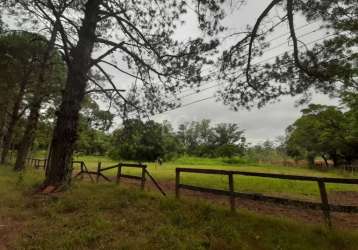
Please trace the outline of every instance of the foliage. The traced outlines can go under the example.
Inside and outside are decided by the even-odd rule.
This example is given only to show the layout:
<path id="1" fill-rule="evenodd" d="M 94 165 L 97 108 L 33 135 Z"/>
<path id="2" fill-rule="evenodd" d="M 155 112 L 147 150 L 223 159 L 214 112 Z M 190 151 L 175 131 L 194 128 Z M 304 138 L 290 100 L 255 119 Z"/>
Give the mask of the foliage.
<path id="1" fill-rule="evenodd" d="M 236 110 L 241 106 L 249 108 L 255 105 L 260 107 L 284 95 L 301 95 L 302 102 L 307 102 L 310 98 L 310 91 L 313 89 L 324 94 L 337 95 L 347 90 L 358 89 L 357 76 L 357 31 L 358 23 L 357 12 L 358 8 L 355 0 L 335 0 L 331 1 L 325 0 L 271 0 L 265 7 L 253 25 L 248 27 L 246 32 L 236 32 L 232 36 L 236 38 L 231 46 L 223 52 L 221 59 L 221 73 L 220 78 L 230 83 L 221 92 L 221 96 L 225 104 L 229 104 Z M 283 24 L 287 24 L 288 30 L 287 38 L 290 47 L 287 51 L 263 63 L 254 63 L 255 59 L 263 58 L 264 51 L 274 47 L 275 43 L 270 42 L 271 34 Z M 296 33 L 298 29 L 297 24 L 297 16 L 301 16 L 309 23 L 322 22 L 321 30 L 326 30 L 327 34 L 311 44 L 300 40 Z"/>
<path id="2" fill-rule="evenodd" d="M 42 36 L 38 34 L 21 31 L 8 31 L 0 36 L 0 53 L 1 57 L 0 62 L 0 111 L 2 115 L 0 119 L 0 129 L 3 133 L 0 132 L 0 145 L 4 134 L 4 139 L 2 155 L 2 161 L 5 161 L 7 152 L 11 146 L 19 144 L 22 149 L 22 154 L 26 156 L 33 142 L 33 136 L 35 132 L 41 107 L 47 108 L 52 100 L 59 97 L 64 80 L 66 70 L 59 54 L 56 50 L 48 49 L 47 40 Z M 23 131 L 22 139 L 18 141 L 19 134 L 16 134 L 17 131 Z M 44 63 L 43 58 L 48 53 L 48 60 Z"/>
<path id="3" fill-rule="evenodd" d="M 176 155 L 179 152 L 180 148 L 178 141 L 173 134 L 171 126 L 165 123 L 161 124 L 151 121 L 143 122 L 136 119 L 124 121 L 123 127 L 114 131 L 112 135 L 111 150 L 110 154 L 113 158 L 130 160 L 147 161 L 156 161 L 158 158 L 169 159 Z"/>
<path id="4" fill-rule="evenodd" d="M 76 143 L 76 152 L 88 155 L 104 155 L 108 152 L 109 148 L 110 137 L 106 133 L 112 125 L 114 116 L 110 111 L 101 110 L 95 100 L 89 96 L 86 96 L 82 108 L 79 123 L 79 139 Z"/>
<path id="5" fill-rule="evenodd" d="M 246 139 L 243 135 L 244 131 L 239 129 L 238 124 L 218 124 L 213 127 L 210 124 L 210 120 L 203 120 L 199 122 L 193 122 L 179 125 L 177 136 L 184 146 L 187 154 L 203 157 L 231 157 L 241 155 L 243 154 L 246 146 Z"/>
<path id="6" fill-rule="evenodd" d="M 287 146 L 289 154 L 296 156 L 305 156 L 309 161 L 312 166 L 315 156 L 321 156 L 325 159 L 331 159 L 336 166 L 341 162 L 350 164 L 353 159 L 358 158 L 356 151 L 356 145 L 357 138 L 355 134 L 353 134 L 357 129 L 353 118 L 355 117 L 351 111 L 345 113 L 335 107 L 331 106 L 317 105 L 312 104 L 307 108 L 302 110 L 302 117 L 298 119 L 295 123 L 288 128 L 288 135 Z"/>
<path id="7" fill-rule="evenodd" d="M 281 148 L 286 146 L 284 145 L 277 145 L 272 141 L 266 140 L 263 144 L 259 144 L 252 146 L 248 147 L 246 151 L 245 152 L 245 159 L 246 159 L 251 162 L 260 163 L 264 163 L 268 164 L 273 162 L 280 163 L 282 164 L 288 157 L 286 153 L 286 148 Z"/>

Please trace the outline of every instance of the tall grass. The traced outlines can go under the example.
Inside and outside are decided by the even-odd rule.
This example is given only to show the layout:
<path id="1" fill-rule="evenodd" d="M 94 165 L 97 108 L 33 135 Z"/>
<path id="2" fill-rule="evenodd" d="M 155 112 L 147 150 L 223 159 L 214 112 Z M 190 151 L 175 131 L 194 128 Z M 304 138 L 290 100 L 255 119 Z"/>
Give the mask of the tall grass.
<path id="1" fill-rule="evenodd" d="M 6 230 L 2 230 L 2 238 L 9 249 L 221 249 L 303 249 L 308 250 L 315 249 L 355 249 L 358 238 L 357 232 L 347 231 L 328 231 L 320 226 L 305 225 L 301 223 L 272 217 L 260 216 L 240 210 L 238 214 L 233 214 L 224 209 L 193 200 L 178 201 L 170 197 L 166 198 L 132 189 L 128 189 L 111 184 L 103 183 L 96 185 L 84 182 L 76 182 L 71 189 L 64 193 L 51 196 L 31 196 L 31 190 L 42 178 L 40 172 L 28 171 L 21 176 L 0 165 L 0 194 L 2 199 L 0 209 L 0 222 L 6 219 Z"/>

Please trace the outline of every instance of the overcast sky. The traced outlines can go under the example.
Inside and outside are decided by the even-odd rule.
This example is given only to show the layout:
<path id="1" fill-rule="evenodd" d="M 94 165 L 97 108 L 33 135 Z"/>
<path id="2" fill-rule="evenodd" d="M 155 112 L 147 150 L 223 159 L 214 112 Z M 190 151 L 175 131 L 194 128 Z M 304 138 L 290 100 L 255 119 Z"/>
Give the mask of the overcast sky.
<path id="1" fill-rule="evenodd" d="M 300 110 L 305 106 L 295 106 L 297 98 L 289 97 L 285 97 L 276 103 L 268 105 L 260 109 L 253 109 L 249 111 L 242 109 L 237 112 L 232 111 L 229 107 L 217 102 L 213 99 L 209 99 L 195 104 L 154 116 L 151 118 L 159 122 L 166 120 L 170 121 L 174 127 L 181 123 L 193 121 L 198 121 L 202 119 L 209 119 L 214 123 L 238 123 L 241 128 L 245 130 L 248 141 L 254 144 L 261 143 L 267 139 L 274 140 L 277 136 L 284 135 L 286 127 L 294 122 L 300 115 Z M 270 1 L 268 0 L 251 0 L 238 11 L 233 11 L 225 21 L 230 27 L 232 31 L 243 30 L 248 24 L 253 25 L 261 11 L 265 8 Z M 297 17 L 296 19 L 297 34 L 303 42 L 308 43 L 324 36 L 326 31 L 319 29 L 320 24 L 315 23 L 307 25 L 303 18 Z M 264 53 L 264 57 L 256 60 L 260 60 L 280 54 L 288 48 L 287 35 L 271 43 L 273 48 Z M 207 97 L 211 97 L 214 93 L 216 89 L 211 89 L 183 99 L 183 104 L 190 103 Z M 327 96 L 314 94 L 311 102 L 315 103 L 332 105 L 337 104 L 337 100 L 331 99 Z M 195 25 L 189 25 L 177 35 L 185 37 L 196 32 Z M 283 24 L 272 36 L 273 38 L 277 37 L 288 32 L 287 27 Z M 188 17 L 188 23 L 192 22 L 191 17 Z M 205 86 L 211 86 L 216 83 L 211 83 Z M 280 14 L 278 10 L 272 14 Z M 185 94 L 193 93 L 189 91 Z"/>

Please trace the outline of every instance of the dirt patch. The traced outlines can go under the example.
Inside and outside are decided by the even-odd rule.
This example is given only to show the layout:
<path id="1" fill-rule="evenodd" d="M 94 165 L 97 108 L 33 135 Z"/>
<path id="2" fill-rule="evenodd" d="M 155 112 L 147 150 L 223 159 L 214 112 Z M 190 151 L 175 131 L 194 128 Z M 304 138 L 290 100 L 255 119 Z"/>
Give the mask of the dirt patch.
<path id="1" fill-rule="evenodd" d="M 358 192 L 350 191 L 332 191 L 328 193 L 329 197 L 329 202 L 335 204 L 345 205 L 358 206 Z"/>
<path id="2" fill-rule="evenodd" d="M 13 242 L 20 233 L 24 224 L 17 222 L 9 218 L 1 218 L 0 216 L 0 250 L 5 250 L 10 249 L 9 242 Z"/>
<path id="3" fill-rule="evenodd" d="M 288 218 L 296 221 L 298 220 L 308 224 L 316 224 L 323 225 L 325 222 L 322 211 L 309 209 L 304 209 L 286 205 L 275 204 L 273 203 L 261 201 L 257 201 L 240 198 L 236 198 L 235 201 L 239 213 L 241 208 L 242 209 L 255 213 L 266 215 L 277 218 Z M 333 212 L 331 216 L 332 223 L 334 228 L 344 229 L 348 228 L 358 230 L 358 213 L 339 213 Z M 214 204 L 223 205 L 229 209 L 230 206 L 228 197 L 225 197 L 211 194 L 194 192 L 186 190 L 181 190 L 181 199 L 185 199 L 187 197 L 195 198 L 197 200 L 204 200 Z M 350 201 L 352 193 L 345 199 L 344 194 L 335 194 L 340 197 L 338 203 L 338 200 L 332 203 L 344 205 L 353 205 Z M 358 193 L 354 194 L 358 196 Z"/>

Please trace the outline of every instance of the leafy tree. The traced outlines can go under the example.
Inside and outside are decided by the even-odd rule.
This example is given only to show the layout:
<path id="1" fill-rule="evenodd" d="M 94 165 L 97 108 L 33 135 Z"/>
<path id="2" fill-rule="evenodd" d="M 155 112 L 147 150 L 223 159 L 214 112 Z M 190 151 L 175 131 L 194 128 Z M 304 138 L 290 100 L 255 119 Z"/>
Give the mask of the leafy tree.
<path id="1" fill-rule="evenodd" d="M 49 42 L 41 36 L 33 34 L 34 37 L 31 42 L 32 47 L 34 43 L 38 43 L 39 50 L 36 59 L 36 67 L 34 73 L 34 78 L 33 82 L 27 90 L 29 114 L 27 119 L 23 136 L 19 145 L 16 162 L 14 168 L 18 171 L 24 169 L 27 156 L 34 141 L 40 115 L 40 110 L 44 103 L 47 103 L 58 98 L 60 91 L 63 86 L 66 69 L 60 55 L 57 50 L 54 49 L 55 38 L 58 33 L 54 32 Z"/>
<path id="2" fill-rule="evenodd" d="M 110 156 L 117 159 L 136 160 L 141 161 L 156 161 L 158 158 L 169 159 L 177 154 L 179 150 L 179 144 L 171 128 L 168 123 L 160 124 L 153 121 L 148 121 L 145 123 L 137 119 L 133 119 L 124 121 L 123 127 L 114 131 L 112 135 L 112 149 L 110 153 Z"/>
<path id="3" fill-rule="evenodd" d="M 213 127 L 210 124 L 210 120 L 205 120 L 205 119 L 199 122 L 193 122 L 189 124 L 183 124 L 179 125 L 179 129 L 177 134 L 178 138 L 184 146 L 188 154 L 192 154 L 198 156 L 215 157 L 219 156 L 230 157 L 243 154 L 246 145 L 245 144 L 246 139 L 243 135 L 244 131 L 240 130 L 237 124 L 224 124 L 226 123 L 219 124 Z"/>
<path id="4" fill-rule="evenodd" d="M 253 146 L 248 146 L 246 150 L 245 151 L 245 156 L 249 161 L 256 162 L 261 162 L 270 163 L 287 160 L 286 159 L 286 154 L 287 150 L 286 147 L 286 143 L 282 144 L 282 142 L 276 143 L 273 141 L 269 140 L 265 140 L 262 144 L 258 144 Z M 284 149 L 282 148 L 285 147 Z"/>
<path id="5" fill-rule="evenodd" d="M 87 120 L 89 127 L 103 131 L 108 131 L 112 125 L 113 124 L 114 114 L 113 114 L 108 110 L 101 110 L 99 106 L 96 102 L 92 97 L 88 95 L 84 99 L 84 101 L 82 105 L 81 114 L 82 117 Z"/>
<path id="6" fill-rule="evenodd" d="M 4 32 L 5 30 L 5 26 L 3 20 L 2 22 L 2 17 L 0 14 L 0 34 Z"/>
<path id="7" fill-rule="evenodd" d="M 88 155 L 98 154 L 99 155 L 104 155 L 108 151 L 109 147 L 109 136 L 105 132 L 109 130 L 112 125 L 114 115 L 108 111 L 101 110 L 98 105 L 90 96 L 86 96 L 82 107 L 79 124 L 79 139 L 76 144 L 75 148 L 77 152 L 82 152 Z"/>
<path id="8" fill-rule="evenodd" d="M 358 94 L 353 92 L 347 92 L 343 93 L 342 98 L 343 103 L 347 106 L 349 110 L 345 113 L 345 121 L 344 126 L 347 131 L 349 131 L 345 138 L 347 143 L 348 147 L 346 147 L 346 151 L 345 155 L 347 162 L 351 162 L 355 159 L 358 159 L 358 151 L 356 150 L 358 147 Z"/>
<path id="9" fill-rule="evenodd" d="M 320 156 L 327 162 L 328 158 L 332 160 L 336 167 L 341 161 L 350 162 L 353 156 L 351 154 L 354 149 L 349 141 L 352 135 L 352 128 L 348 120 L 347 113 L 344 113 L 335 107 L 331 106 L 317 105 L 312 104 L 307 108 L 302 110 L 302 117 L 298 119 L 295 123 L 288 128 L 288 139 L 287 144 L 288 150 L 292 155 L 303 154 L 305 155 L 310 165 L 314 165 L 314 159 L 316 156 Z"/>
<path id="10" fill-rule="evenodd" d="M 1 80 L 1 86 L 3 98 L 0 108 L 4 110 L 4 114 L 1 123 L 3 127 L 6 127 L 2 153 L 0 161 L 5 162 L 10 146 L 11 146 L 15 128 L 19 120 L 28 108 L 30 111 L 27 127 L 23 141 L 21 151 L 20 161 L 16 165 L 18 169 L 22 168 L 29 148 L 32 143 L 41 104 L 44 100 L 44 98 L 56 93 L 56 89 L 50 87 L 56 85 L 55 81 L 60 82 L 56 78 L 61 76 L 61 72 L 54 72 L 60 70 L 61 61 L 57 54 L 57 60 L 53 57 L 51 69 L 46 67 L 40 59 L 44 54 L 46 44 L 40 35 L 24 32 L 8 32 L 0 37 L 0 43 L 1 63 L 2 65 L 0 74 Z M 40 74 L 42 79 L 39 80 Z"/>

